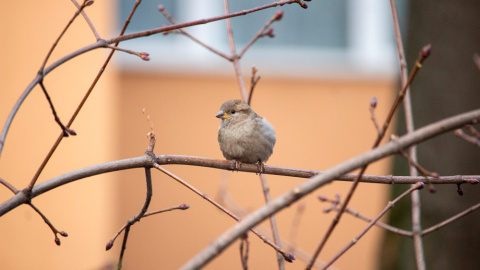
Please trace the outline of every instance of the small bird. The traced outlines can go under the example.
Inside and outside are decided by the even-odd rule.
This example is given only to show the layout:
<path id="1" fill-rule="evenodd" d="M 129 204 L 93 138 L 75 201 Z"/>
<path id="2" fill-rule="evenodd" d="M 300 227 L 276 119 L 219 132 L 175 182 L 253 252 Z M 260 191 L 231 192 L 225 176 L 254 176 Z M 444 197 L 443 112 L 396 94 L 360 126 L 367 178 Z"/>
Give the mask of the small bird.
<path id="1" fill-rule="evenodd" d="M 250 163 L 253 164 L 257 163 L 259 173 L 264 172 L 264 164 L 269 158 L 273 152 L 273 149 L 276 142 L 275 130 L 269 122 L 254 112 L 249 105 L 240 100 L 228 100 L 221 105 L 220 112 L 216 114 L 216 117 L 221 119 L 218 135 L 218 141 L 222 152 L 226 160 L 234 160 L 234 169 L 238 169 L 238 162 Z"/>

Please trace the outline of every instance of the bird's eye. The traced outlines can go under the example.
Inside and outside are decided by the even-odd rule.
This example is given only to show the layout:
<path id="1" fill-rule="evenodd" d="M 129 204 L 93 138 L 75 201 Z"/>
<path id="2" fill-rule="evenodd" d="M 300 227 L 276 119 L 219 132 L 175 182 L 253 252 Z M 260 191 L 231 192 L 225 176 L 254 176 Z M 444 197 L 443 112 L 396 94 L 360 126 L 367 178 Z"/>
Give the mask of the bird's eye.
<path id="1" fill-rule="evenodd" d="M 236 112 L 237 111 L 233 110 L 232 109 L 231 114 L 235 114 Z"/>

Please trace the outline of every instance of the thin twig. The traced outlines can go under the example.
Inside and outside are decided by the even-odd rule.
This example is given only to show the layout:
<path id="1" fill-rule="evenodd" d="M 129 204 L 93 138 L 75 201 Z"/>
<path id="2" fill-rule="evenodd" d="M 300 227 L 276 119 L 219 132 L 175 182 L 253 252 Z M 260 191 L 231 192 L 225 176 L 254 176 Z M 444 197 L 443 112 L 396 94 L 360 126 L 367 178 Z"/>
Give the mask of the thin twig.
<path id="1" fill-rule="evenodd" d="M 88 6 L 93 4 L 95 2 L 92 0 L 85 0 L 82 4 L 77 10 L 73 16 L 64 28 L 58 38 L 57 38 L 47 54 L 38 72 L 38 73 L 43 75 L 43 72 L 45 68 L 47 62 L 60 40 L 63 36 L 67 30 L 82 11 L 82 10 Z"/>
<path id="2" fill-rule="evenodd" d="M 143 216 L 143 217 L 147 217 L 153 215 L 160 214 L 158 213 L 163 213 L 175 210 L 185 210 L 189 209 L 190 206 L 187 204 L 181 204 L 177 206 L 164 209 L 150 212 L 145 213 Z"/>
<path id="3" fill-rule="evenodd" d="M 274 37 L 273 32 L 270 31 L 266 31 L 269 26 L 275 21 L 280 20 L 283 16 L 283 12 L 284 11 L 280 10 L 276 12 L 276 13 L 259 31 L 238 55 L 238 58 L 242 58 L 245 53 L 260 37 L 267 36 Z"/>
<path id="4" fill-rule="evenodd" d="M 152 166 L 159 170 L 186 187 L 210 203 L 229 216 L 239 222 L 239 218 L 231 212 L 222 206 L 205 194 L 179 177 L 164 168 L 157 163 Z M 289 252 L 283 250 L 270 240 L 257 232 L 256 230 L 252 229 L 249 231 L 251 231 L 267 244 L 283 255 L 284 259 L 290 262 L 295 259 L 295 256 Z"/>
<path id="5" fill-rule="evenodd" d="M 377 105 L 377 99 L 376 97 L 372 97 L 370 103 L 370 113 L 371 119 L 374 125 L 378 135 L 379 133 L 380 135 L 381 131 L 378 122 L 376 118 L 375 111 L 375 109 Z"/>
<path id="6" fill-rule="evenodd" d="M 249 247 L 248 234 L 246 233 L 244 237 L 241 239 L 239 249 L 240 247 L 240 256 L 242 267 L 244 270 L 248 270 L 248 261 Z"/>
<path id="7" fill-rule="evenodd" d="M 4 185 L 7 188 L 15 194 L 19 192 L 19 190 L 17 188 L 7 181 L 0 177 L 0 184 Z"/>
<path id="8" fill-rule="evenodd" d="M 470 207 L 467 209 L 451 217 L 442 222 L 441 222 L 422 231 L 421 234 L 423 236 L 440 229 L 448 224 L 457 220 L 464 216 L 473 212 L 480 208 L 480 203 Z"/>
<path id="9" fill-rule="evenodd" d="M 393 233 L 398 234 L 403 236 L 412 237 L 413 233 L 410 231 L 405 230 L 391 226 L 382 222 L 377 221 L 375 224 L 377 226 L 387 230 Z M 322 196 L 318 196 L 318 199 L 323 202 L 329 202 L 333 205 L 332 206 L 324 209 L 324 212 L 327 213 L 333 210 L 334 211 L 339 211 L 339 207 L 338 206 L 341 202 L 337 200 L 328 199 L 328 198 Z M 359 212 L 347 207 L 345 210 L 345 212 L 351 215 L 367 222 L 371 222 L 373 220 L 372 219 L 364 215 Z"/>
<path id="10" fill-rule="evenodd" d="M 428 186 L 428 188 L 431 193 L 435 193 L 436 191 L 434 185 L 429 181 L 429 177 L 437 178 L 439 177 L 438 173 L 429 171 L 424 168 L 419 164 L 404 151 L 403 150 L 398 153 L 407 160 L 410 166 L 414 167 L 420 174 L 426 178 L 426 182 Z M 418 175 L 416 174 L 416 172 L 414 176 Z"/>
<path id="11" fill-rule="evenodd" d="M 196 38 L 190 34 L 186 31 L 180 28 L 181 29 L 178 29 L 179 32 L 192 40 L 202 46 L 214 53 L 224 58 L 229 61 L 232 61 L 232 58 L 225 54 L 210 46 Z M 168 20 L 173 24 L 177 24 L 177 22 L 170 15 L 165 9 L 163 5 L 159 5 L 158 9 L 165 17 Z"/>
<path id="12" fill-rule="evenodd" d="M 258 71 L 254 65 L 252 68 L 252 70 L 251 81 L 249 94 L 248 99 L 247 105 L 248 104 L 250 106 L 253 95 L 254 90 L 256 85 L 260 79 L 262 77 L 258 76 L 257 75 L 257 71 Z"/>
<path id="13" fill-rule="evenodd" d="M 82 8 L 81 13 L 84 18 L 86 22 L 90 28 L 96 39 L 99 40 L 101 38 L 95 27 L 90 19 L 84 10 Z M 79 9 L 80 9 L 80 5 L 74 0 L 71 0 L 74 5 Z"/>
<path id="14" fill-rule="evenodd" d="M 281 248 L 281 242 L 277 226 L 276 220 L 274 215 L 271 215 L 269 219 L 272 233 L 274 241 L 277 246 Z M 266 177 L 264 174 L 260 174 L 260 179 L 264 196 L 266 204 L 267 202 L 268 204 L 271 200 L 270 189 L 267 182 Z M 285 269 L 285 265 L 283 259 L 283 257 L 281 253 L 277 253 L 277 260 L 278 266 L 281 270 Z"/>
<path id="15" fill-rule="evenodd" d="M 31 202 L 27 204 L 32 207 L 42 218 L 44 221 L 49 227 L 54 234 L 55 238 L 54 240 L 57 245 L 60 246 L 61 242 L 57 235 L 58 234 L 59 234 L 64 237 L 68 237 L 68 235 L 66 232 L 57 230 L 53 225 L 39 209 L 34 205 Z"/>
<path id="16" fill-rule="evenodd" d="M 138 214 L 128 220 L 127 221 L 125 225 L 118 231 L 106 245 L 106 251 L 110 250 L 113 246 L 115 240 L 118 236 L 123 230 L 128 228 L 132 225 L 139 221 L 145 214 L 148 209 L 149 205 L 151 201 L 152 193 L 152 186 L 151 171 L 150 167 L 145 167 L 146 189 L 146 195 L 144 204 Z M 125 239 L 124 237 L 124 241 L 126 241 Z M 119 264 L 121 263 L 120 261 Z"/>
<path id="17" fill-rule="evenodd" d="M 401 199 L 415 190 L 423 189 L 424 185 L 423 183 L 417 183 L 416 185 L 412 185 L 409 189 L 404 192 L 399 196 L 392 201 L 388 202 L 387 206 L 377 215 L 377 217 L 372 220 L 364 230 L 358 235 L 346 246 L 340 251 L 329 261 L 326 264 L 322 269 L 326 269 L 331 265 L 347 251 L 354 245 L 373 227 L 377 221 L 387 213 L 394 205 L 396 203 Z"/>
<path id="18" fill-rule="evenodd" d="M 122 48 L 111 45 L 109 45 L 108 48 L 115 50 L 116 50 L 128 53 L 134 55 L 138 56 L 139 57 L 143 60 L 148 61 L 150 60 L 149 55 L 148 53 L 144 52 L 137 52 L 135 51 Z"/>
<path id="19" fill-rule="evenodd" d="M 477 146 L 480 147 L 480 140 L 477 138 L 476 137 L 465 134 L 461 129 L 457 129 L 454 134 L 468 142 Z"/>
<path id="20" fill-rule="evenodd" d="M 117 266 L 117 270 L 121 270 L 122 269 L 124 253 L 125 253 L 126 247 L 127 242 L 131 225 L 130 223 L 125 229 L 124 237 L 122 243 L 121 251 L 119 257 L 118 263 Z"/>
<path id="21" fill-rule="evenodd" d="M 230 19 L 229 18 L 225 19 L 225 20 L 227 28 L 227 31 L 231 55 L 230 57 L 233 64 L 238 84 L 239 84 L 239 88 L 242 99 L 245 103 L 248 103 L 248 96 L 246 92 L 246 88 L 240 65 L 239 58 L 240 58 L 236 51 L 232 28 Z M 223 0 L 224 4 L 225 14 L 229 14 L 229 5 L 228 0 Z"/>
<path id="22" fill-rule="evenodd" d="M 129 234 L 130 228 L 133 224 L 128 224 L 124 227 L 125 229 L 124 237 L 122 242 L 121 253 L 120 253 L 118 262 L 117 267 L 118 270 L 122 269 L 123 263 L 123 259 Z M 146 217 L 160 213 L 163 213 L 168 211 L 177 210 L 185 210 L 189 208 L 189 206 L 185 204 L 181 204 L 181 205 L 175 207 L 171 207 L 166 209 L 156 211 L 145 213 L 142 217 L 142 218 Z M 107 245 L 107 250 L 112 247 L 108 247 Z M 113 246 L 113 241 L 112 244 Z"/>
<path id="23" fill-rule="evenodd" d="M 74 130 L 69 128 L 64 125 L 63 124 L 57 114 L 52 101 L 44 85 L 43 80 L 39 83 L 40 85 L 42 90 L 45 95 L 48 102 L 50 106 L 56 122 L 60 127 L 63 133 L 63 137 L 68 137 L 69 135 L 73 135 L 73 136 L 77 135 L 75 131 Z"/>
<path id="24" fill-rule="evenodd" d="M 468 132 L 472 133 L 472 135 L 479 139 L 480 139 L 480 132 L 475 129 L 476 128 L 471 125 L 467 125 L 465 127 L 470 131 Z"/>

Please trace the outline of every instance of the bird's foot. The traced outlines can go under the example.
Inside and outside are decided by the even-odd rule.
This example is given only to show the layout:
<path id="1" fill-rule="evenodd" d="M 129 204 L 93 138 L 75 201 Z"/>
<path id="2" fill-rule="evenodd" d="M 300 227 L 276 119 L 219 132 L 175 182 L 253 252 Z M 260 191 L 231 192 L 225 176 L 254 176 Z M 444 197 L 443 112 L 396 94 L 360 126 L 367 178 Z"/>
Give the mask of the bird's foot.
<path id="1" fill-rule="evenodd" d="M 236 171 L 238 172 L 241 167 L 241 162 L 240 162 L 236 160 L 232 160 L 232 171 Z"/>
<path id="2" fill-rule="evenodd" d="M 257 163 L 257 167 L 258 173 L 255 174 L 260 174 L 260 175 L 265 172 L 265 170 L 263 162 L 259 160 Z"/>

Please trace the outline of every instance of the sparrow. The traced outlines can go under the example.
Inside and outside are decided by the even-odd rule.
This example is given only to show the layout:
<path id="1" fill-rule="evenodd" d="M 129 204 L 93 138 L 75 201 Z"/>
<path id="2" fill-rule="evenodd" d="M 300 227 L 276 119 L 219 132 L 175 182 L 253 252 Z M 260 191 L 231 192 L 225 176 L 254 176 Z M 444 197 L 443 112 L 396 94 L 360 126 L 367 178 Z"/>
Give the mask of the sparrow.
<path id="1" fill-rule="evenodd" d="M 276 142 L 275 130 L 269 122 L 254 112 L 249 105 L 240 100 L 228 100 L 222 104 L 220 111 L 215 115 L 222 120 L 218 132 L 218 139 L 219 145 L 224 157 L 228 160 L 233 160 L 234 164 L 234 169 L 238 169 L 238 163 L 245 163 L 256 164 L 260 173 L 264 172 L 264 164 L 269 158 L 273 152 L 273 149 Z"/>

